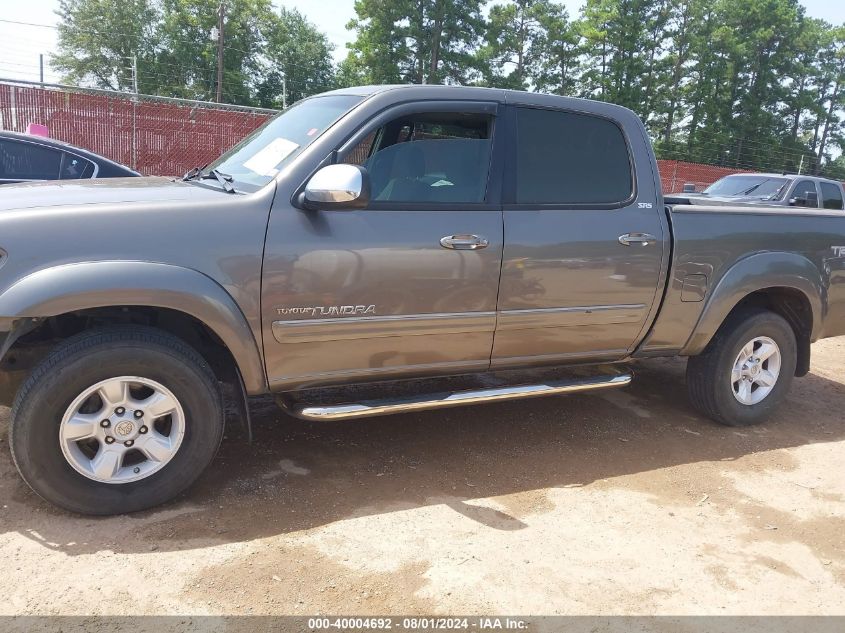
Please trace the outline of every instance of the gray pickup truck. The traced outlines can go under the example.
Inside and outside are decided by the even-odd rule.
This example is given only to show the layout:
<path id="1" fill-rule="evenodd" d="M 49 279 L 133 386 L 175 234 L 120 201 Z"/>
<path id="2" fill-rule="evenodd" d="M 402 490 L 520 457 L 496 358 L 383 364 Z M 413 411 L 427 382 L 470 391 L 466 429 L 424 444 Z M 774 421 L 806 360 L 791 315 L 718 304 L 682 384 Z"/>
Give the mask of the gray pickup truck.
<path id="1" fill-rule="evenodd" d="M 673 195 L 674 201 L 692 204 L 727 204 L 731 205 L 748 204 L 761 204 L 769 206 L 820 208 L 842 211 L 845 206 L 845 199 L 842 183 L 825 178 L 795 174 L 755 173 L 738 173 L 723 177 L 699 193 L 692 191 Z"/>
<path id="2" fill-rule="evenodd" d="M 186 489 L 211 462 L 224 431 L 224 396 L 248 426 L 247 395 L 271 394 L 294 416 L 316 422 L 625 386 L 632 378 L 627 367 L 639 358 L 689 356 L 687 382 L 693 406 L 718 422 L 741 426 L 763 420 L 780 404 L 794 377 L 808 373 L 811 342 L 845 333 L 845 216 L 837 210 L 664 204 L 656 162 L 643 125 L 631 111 L 610 104 L 521 92 L 446 86 L 389 86 L 344 89 L 304 100 L 269 122 L 205 170 L 196 169 L 180 179 L 158 177 L 11 185 L 0 194 L 0 330 L 4 402 L 11 404 L 11 453 L 24 480 L 42 497 L 74 512 L 104 514 L 132 511 L 162 503 Z M 538 367 L 555 368 L 552 379 L 537 380 Z"/>

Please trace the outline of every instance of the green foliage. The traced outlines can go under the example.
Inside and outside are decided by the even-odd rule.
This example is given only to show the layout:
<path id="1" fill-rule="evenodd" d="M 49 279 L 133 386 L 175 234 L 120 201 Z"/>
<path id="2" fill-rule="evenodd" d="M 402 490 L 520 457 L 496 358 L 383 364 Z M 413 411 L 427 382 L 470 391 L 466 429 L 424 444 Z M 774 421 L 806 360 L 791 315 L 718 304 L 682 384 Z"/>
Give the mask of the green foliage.
<path id="1" fill-rule="evenodd" d="M 159 42 L 154 25 L 157 21 L 157 11 L 150 0 L 60 0 L 57 12 L 61 19 L 58 27 L 59 53 L 51 58 L 52 65 L 65 73 L 66 80 L 73 83 L 89 82 L 100 88 L 120 90 L 132 89 L 132 56 L 137 55 L 139 64 L 149 63 L 154 57 Z M 144 82 L 143 89 L 151 89 L 154 84 Z"/>
<path id="2" fill-rule="evenodd" d="M 280 108 L 285 91 L 288 103 L 329 88 L 374 83 L 454 83 L 539 91 L 611 101 L 633 109 L 643 120 L 660 156 L 740 168 L 842 172 L 845 143 L 845 28 L 807 17 L 798 0 L 587 0 L 579 16 L 570 16 L 557 0 L 355 0 L 356 17 L 347 26 L 353 32 L 347 57 L 335 67 L 331 62 L 332 47 L 325 35 L 295 10 L 275 9 L 271 0 L 226 0 L 226 45 L 224 59 L 224 101 Z M 132 89 L 131 58 L 137 55 L 140 92 L 205 99 L 214 98 L 216 75 L 216 45 L 208 35 L 217 22 L 218 0 L 60 0 L 59 52 L 52 61 L 70 80 L 120 90 Z"/>
<path id="3" fill-rule="evenodd" d="M 368 71 L 358 56 L 350 53 L 345 59 L 338 64 L 334 79 L 335 85 L 339 88 L 365 85 L 370 82 L 368 80 L 369 75 Z"/>
<path id="4" fill-rule="evenodd" d="M 66 81 L 119 90 L 130 90 L 132 86 L 131 58 L 137 54 L 139 92 L 212 101 L 216 93 L 217 63 L 217 42 L 209 35 L 217 25 L 219 0 L 60 0 L 59 53 L 51 59 L 54 66 L 65 73 Z M 282 103 L 282 75 L 286 76 L 289 103 L 308 95 L 324 91 L 332 86 L 334 79 L 330 44 L 327 37 L 295 10 L 275 11 L 270 0 L 225 0 L 223 100 L 232 103 L 280 107 Z"/>
<path id="5" fill-rule="evenodd" d="M 666 26 L 671 16 L 669 2 L 664 0 L 588 0 L 585 7 L 582 27 L 584 52 L 596 61 L 588 67 L 582 78 L 582 94 L 620 104 L 632 109 L 645 119 L 651 114 L 652 94 L 659 79 L 663 64 L 662 56 L 664 44 L 668 38 Z"/>
<path id="6" fill-rule="evenodd" d="M 352 45 L 350 55 L 347 61 L 347 68 L 355 68 L 365 83 L 401 83 L 405 78 L 405 73 L 412 72 L 416 64 L 410 47 L 407 41 L 409 26 L 400 23 L 411 4 L 410 0 L 400 0 L 396 2 L 388 2 L 377 0 L 356 0 L 355 9 L 358 17 L 350 22 L 346 27 L 358 31 L 358 37 Z"/>
<path id="7" fill-rule="evenodd" d="M 267 45 L 264 54 L 266 58 L 257 87 L 259 105 L 267 107 L 281 107 L 282 95 L 286 93 L 286 102 L 290 104 L 312 94 L 326 91 L 334 87 L 334 70 L 331 60 L 332 46 L 325 35 L 319 31 L 297 11 L 282 8 L 278 14 L 268 15 L 266 26 Z"/>
<path id="8" fill-rule="evenodd" d="M 544 0 L 517 0 L 513 2 L 491 7 L 483 45 L 477 55 L 479 68 L 485 84 L 494 87 L 522 90 L 529 88 L 529 79 L 536 76 L 538 72 L 540 50 L 539 43 L 542 28 L 539 18 L 549 3 Z"/>
<path id="9" fill-rule="evenodd" d="M 362 70 L 364 80 L 369 83 L 465 83 L 474 71 L 474 50 L 481 36 L 484 25 L 481 10 L 482 0 L 355 0 L 356 17 L 347 27 L 356 31 L 357 37 L 350 47 L 352 59 L 349 63 Z"/>
<path id="10" fill-rule="evenodd" d="M 217 23 L 218 0 L 161 0 L 161 19 L 158 30 L 162 46 L 152 71 L 159 76 L 161 91 L 171 96 L 206 99 L 213 99 L 216 91 L 216 43 L 208 35 Z M 259 70 L 257 59 L 265 47 L 266 35 L 264 31 L 266 16 L 272 12 L 270 0 L 227 0 L 226 7 L 223 95 L 225 101 L 240 103 L 252 103 L 253 81 Z"/>
<path id="11" fill-rule="evenodd" d="M 544 2 L 537 8 L 536 17 L 539 27 L 534 43 L 534 58 L 536 62 L 536 73 L 532 79 L 537 90 L 562 95 L 577 95 L 582 67 L 581 26 L 580 22 L 571 22 L 564 6 L 549 2 Z"/>

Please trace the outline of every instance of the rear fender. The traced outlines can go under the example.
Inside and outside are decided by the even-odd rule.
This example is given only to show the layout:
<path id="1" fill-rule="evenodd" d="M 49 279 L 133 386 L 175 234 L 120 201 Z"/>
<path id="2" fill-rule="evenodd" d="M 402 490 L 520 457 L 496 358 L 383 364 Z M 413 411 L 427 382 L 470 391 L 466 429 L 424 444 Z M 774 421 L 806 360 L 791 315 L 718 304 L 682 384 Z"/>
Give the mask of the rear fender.
<path id="1" fill-rule="evenodd" d="M 827 292 L 820 271 L 810 260 L 798 254 L 781 252 L 767 252 L 752 255 L 735 263 L 719 281 L 710 296 L 692 334 L 680 353 L 685 356 L 700 354 L 704 350 L 725 319 L 738 303 L 753 293 L 770 288 L 787 288 L 801 292 L 808 300 L 812 315 L 812 323 L 809 329 L 811 342 L 818 339 L 824 316 Z"/>

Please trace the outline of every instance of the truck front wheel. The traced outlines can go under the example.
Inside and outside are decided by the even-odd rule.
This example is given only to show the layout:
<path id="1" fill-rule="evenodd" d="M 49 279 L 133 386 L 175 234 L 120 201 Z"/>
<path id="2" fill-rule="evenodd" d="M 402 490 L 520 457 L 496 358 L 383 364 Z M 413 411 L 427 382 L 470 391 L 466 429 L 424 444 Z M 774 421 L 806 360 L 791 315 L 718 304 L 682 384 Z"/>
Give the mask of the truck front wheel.
<path id="1" fill-rule="evenodd" d="M 739 310 L 728 318 L 702 353 L 689 359 L 687 369 L 687 385 L 690 399 L 694 407 L 705 415 L 722 424 L 733 426 L 748 426 L 767 419 L 784 398 L 794 377 L 797 360 L 797 345 L 794 332 L 786 320 L 771 311 L 760 309 Z"/>
<path id="2" fill-rule="evenodd" d="M 189 486 L 212 460 L 221 441 L 224 420 L 218 383 L 207 362 L 181 340 L 157 329 L 138 326 L 121 326 L 86 332 L 64 342 L 47 356 L 22 385 L 11 411 L 10 440 L 13 460 L 26 483 L 43 498 L 66 509 L 85 514 L 107 515 L 141 510 L 168 501 Z"/>

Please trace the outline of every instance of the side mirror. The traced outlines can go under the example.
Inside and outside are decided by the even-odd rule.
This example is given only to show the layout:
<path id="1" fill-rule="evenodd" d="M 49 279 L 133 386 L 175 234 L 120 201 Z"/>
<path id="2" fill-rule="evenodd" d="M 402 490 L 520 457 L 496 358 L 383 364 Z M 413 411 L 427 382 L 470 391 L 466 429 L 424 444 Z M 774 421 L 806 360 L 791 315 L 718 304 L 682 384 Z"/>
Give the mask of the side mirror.
<path id="1" fill-rule="evenodd" d="M 309 180 L 302 195 L 302 201 L 305 207 L 311 209 L 350 209 L 366 207 L 370 199 L 370 184 L 369 175 L 366 169 L 360 166 L 347 164 L 335 164 L 324 167 L 315 173 Z"/>
<path id="2" fill-rule="evenodd" d="M 805 197 L 794 197 L 789 200 L 789 206 L 814 208 L 818 208 L 818 194 L 815 192 L 807 192 Z"/>

